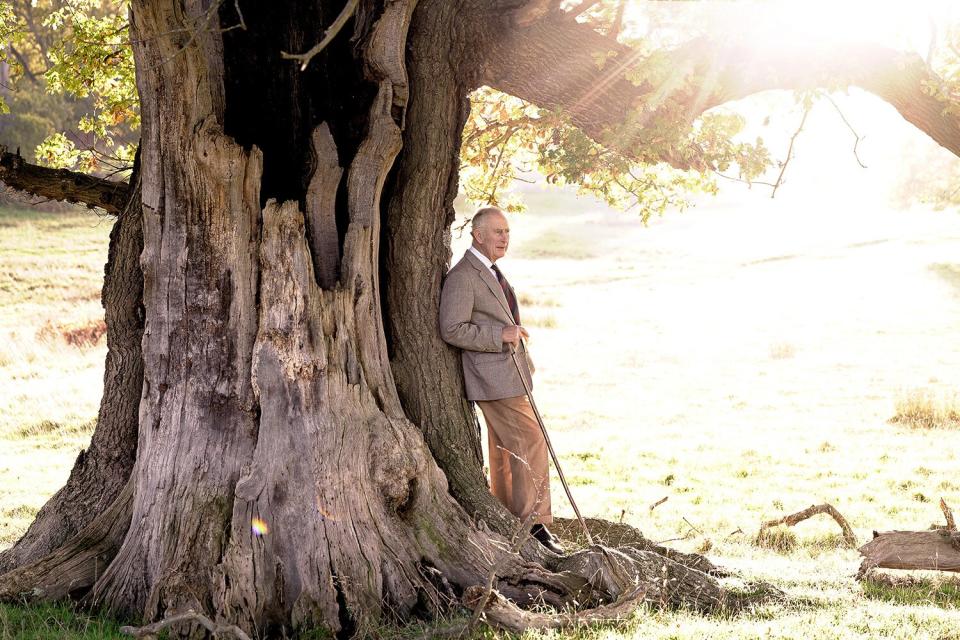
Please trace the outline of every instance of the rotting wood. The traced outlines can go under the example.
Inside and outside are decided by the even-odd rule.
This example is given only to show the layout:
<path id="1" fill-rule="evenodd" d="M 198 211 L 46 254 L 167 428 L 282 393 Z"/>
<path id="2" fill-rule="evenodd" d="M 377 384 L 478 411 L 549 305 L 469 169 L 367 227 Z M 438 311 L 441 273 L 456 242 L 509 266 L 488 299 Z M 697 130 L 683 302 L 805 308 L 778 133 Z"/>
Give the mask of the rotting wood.
<path id="1" fill-rule="evenodd" d="M 820 505 L 814 505 L 795 513 L 783 517 L 779 519 L 767 521 L 761 525 L 758 538 L 766 529 L 780 525 L 793 526 L 815 515 L 826 514 L 833 518 L 841 528 L 843 537 L 847 544 L 853 547 L 857 547 L 857 538 L 847 521 L 839 512 L 836 508 L 829 504 L 825 503 Z"/>
<path id="2" fill-rule="evenodd" d="M 954 545 L 956 537 L 946 530 L 933 531 L 893 531 L 876 533 L 873 539 L 858 550 L 865 557 L 858 572 L 858 577 L 865 575 L 870 569 L 879 568 L 910 570 L 930 570 L 952 572 L 960 572 L 960 551 Z"/>
<path id="3" fill-rule="evenodd" d="M 874 532 L 874 538 L 858 550 L 865 557 L 856 576 L 861 577 L 874 568 L 884 568 L 910 570 L 930 570 L 954 572 L 960 572 L 960 534 L 957 530 L 953 512 L 942 497 L 939 505 L 947 523 L 945 527 L 935 527 L 928 531 L 908 531 Z"/>
<path id="4" fill-rule="evenodd" d="M 339 268 L 339 246 L 335 206 L 337 187 L 342 177 L 343 169 L 339 166 L 336 145 L 327 123 L 321 123 L 313 132 L 311 140 L 315 168 L 307 190 L 305 215 L 310 246 L 317 281 L 321 288 L 328 289 L 335 287 Z"/>

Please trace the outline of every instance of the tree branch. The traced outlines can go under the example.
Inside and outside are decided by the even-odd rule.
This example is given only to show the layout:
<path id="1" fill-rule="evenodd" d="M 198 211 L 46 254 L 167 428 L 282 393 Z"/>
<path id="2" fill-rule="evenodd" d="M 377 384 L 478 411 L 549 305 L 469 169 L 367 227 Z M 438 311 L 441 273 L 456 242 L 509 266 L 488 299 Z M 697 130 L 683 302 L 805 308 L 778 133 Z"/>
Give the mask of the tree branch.
<path id="1" fill-rule="evenodd" d="M 305 53 L 298 54 L 294 54 L 286 52 L 281 52 L 281 57 L 285 59 L 297 60 L 301 61 L 300 70 L 305 71 L 311 60 L 325 48 L 343 28 L 347 22 L 355 14 L 360 0 L 349 0 L 341 12 L 331 25 L 325 32 L 321 41 Z"/>
<path id="2" fill-rule="evenodd" d="M 831 96 L 827 95 L 826 97 L 833 106 L 841 119 L 853 135 L 855 139 L 853 150 L 854 157 L 860 166 L 865 169 L 868 168 L 861 160 L 858 154 L 858 148 L 859 142 L 863 140 L 864 137 L 859 135 L 836 102 Z"/>
<path id="3" fill-rule="evenodd" d="M 664 161 L 680 168 L 710 169 L 697 153 L 660 144 L 651 132 L 658 121 L 673 127 L 691 123 L 707 109 L 766 90 L 859 87 L 892 104 L 902 116 L 956 155 L 960 156 L 960 117 L 946 109 L 950 104 L 930 94 L 928 87 L 943 84 L 919 55 L 868 44 L 843 44 L 827 46 L 816 42 L 780 42 L 763 51 L 722 36 L 698 39 L 651 59 L 563 15 L 550 15 L 521 29 L 506 30 L 503 40 L 492 47 L 481 82 L 539 106 L 566 114 L 573 124 L 602 145 L 610 142 L 611 131 L 618 131 L 617 147 L 641 161 Z M 648 80 L 636 85 L 625 77 L 628 72 L 639 78 L 661 77 L 667 69 L 668 78 L 657 85 Z M 543 60 L 563 60 L 563 64 L 544 65 Z M 628 130 L 624 125 L 629 116 L 633 119 Z"/>
<path id="4" fill-rule="evenodd" d="M 129 198 L 130 188 L 126 182 L 116 182 L 98 178 L 85 174 L 62 169 L 53 169 L 28 163 L 17 153 L 10 153 L 0 145 L 0 180 L 11 188 L 49 199 L 85 204 L 89 207 L 98 207 L 113 215 L 119 214 Z"/>
<path id="5" fill-rule="evenodd" d="M 815 515 L 822 514 L 826 514 L 833 518 L 841 528 L 844 540 L 852 547 L 857 546 L 857 541 L 856 536 L 845 518 L 841 515 L 837 509 L 830 504 L 821 504 L 812 506 L 798 512 L 783 517 L 778 519 L 768 521 L 763 523 L 760 528 L 760 535 L 765 530 L 769 528 L 781 525 L 793 526 Z"/>
<path id="6" fill-rule="evenodd" d="M 791 137 L 786 156 L 781 165 L 779 174 L 772 189 L 771 198 L 775 198 L 776 192 L 783 183 L 786 170 L 793 157 L 793 151 L 796 140 L 799 136 L 803 129 L 811 109 L 809 106 L 804 111 L 798 127 Z"/>

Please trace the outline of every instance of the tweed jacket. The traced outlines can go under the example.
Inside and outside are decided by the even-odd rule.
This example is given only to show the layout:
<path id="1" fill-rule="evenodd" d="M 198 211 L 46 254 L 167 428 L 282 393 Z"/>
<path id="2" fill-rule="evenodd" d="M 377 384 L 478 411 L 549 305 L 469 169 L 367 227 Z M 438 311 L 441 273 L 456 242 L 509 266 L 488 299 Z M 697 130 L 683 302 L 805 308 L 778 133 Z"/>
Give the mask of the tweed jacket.
<path id="1" fill-rule="evenodd" d="M 525 391 L 508 345 L 502 342 L 502 327 L 515 324 L 504 293 L 493 273 L 468 250 L 463 258 L 448 272 L 442 289 L 439 318 L 440 335 L 445 342 L 460 348 L 467 398 L 474 401 L 494 400 L 525 395 Z M 528 384 L 532 390 L 532 373 L 535 369 L 524 344 L 517 349 L 517 357 Z"/>

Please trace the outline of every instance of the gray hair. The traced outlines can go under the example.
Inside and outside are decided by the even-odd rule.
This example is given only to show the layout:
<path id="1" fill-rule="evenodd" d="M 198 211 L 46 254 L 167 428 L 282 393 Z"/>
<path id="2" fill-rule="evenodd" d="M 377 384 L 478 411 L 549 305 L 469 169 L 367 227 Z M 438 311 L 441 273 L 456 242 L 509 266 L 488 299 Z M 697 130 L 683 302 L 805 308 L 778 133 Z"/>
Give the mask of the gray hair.
<path id="1" fill-rule="evenodd" d="M 505 216 L 504 212 L 498 207 L 490 205 L 479 208 L 471 219 L 471 231 L 482 229 L 485 223 L 486 219 L 495 213 Z"/>

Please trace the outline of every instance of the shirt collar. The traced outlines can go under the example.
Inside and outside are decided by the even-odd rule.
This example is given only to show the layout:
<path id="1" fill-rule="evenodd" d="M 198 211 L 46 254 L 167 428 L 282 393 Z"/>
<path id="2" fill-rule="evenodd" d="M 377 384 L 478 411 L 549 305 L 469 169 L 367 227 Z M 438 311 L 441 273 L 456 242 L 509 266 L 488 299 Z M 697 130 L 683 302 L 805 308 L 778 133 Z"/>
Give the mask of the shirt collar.
<path id="1" fill-rule="evenodd" d="M 492 262 L 484 255 L 472 245 L 468 249 L 468 251 L 472 252 L 481 262 L 485 266 L 492 272 L 494 272 L 492 268 L 494 263 Z"/>

